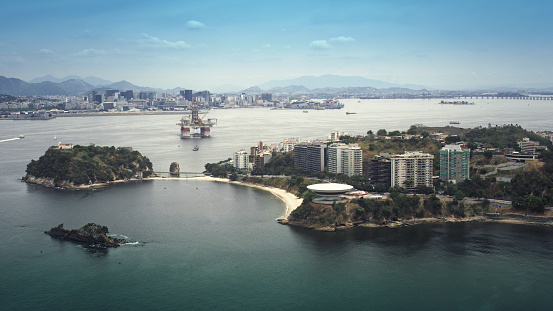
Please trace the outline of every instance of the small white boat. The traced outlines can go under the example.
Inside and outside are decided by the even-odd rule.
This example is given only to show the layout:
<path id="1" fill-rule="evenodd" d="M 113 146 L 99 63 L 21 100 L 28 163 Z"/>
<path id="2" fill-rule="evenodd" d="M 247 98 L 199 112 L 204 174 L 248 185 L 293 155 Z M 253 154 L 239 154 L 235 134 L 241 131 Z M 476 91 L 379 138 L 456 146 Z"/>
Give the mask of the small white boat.
<path id="1" fill-rule="evenodd" d="M 22 134 L 20 135 L 19 136 L 20 139 L 22 139 L 26 137 Z"/>
<path id="2" fill-rule="evenodd" d="M 57 136 L 54 136 L 54 140 L 57 140 Z"/>

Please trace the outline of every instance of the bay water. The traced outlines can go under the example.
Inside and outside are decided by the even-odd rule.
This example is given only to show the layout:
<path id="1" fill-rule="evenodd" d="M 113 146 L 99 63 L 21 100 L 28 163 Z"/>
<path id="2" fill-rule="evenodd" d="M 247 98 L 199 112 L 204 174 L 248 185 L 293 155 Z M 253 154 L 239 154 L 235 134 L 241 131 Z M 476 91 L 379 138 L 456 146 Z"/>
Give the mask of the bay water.
<path id="1" fill-rule="evenodd" d="M 266 108 L 214 110 L 207 115 L 218 120 L 210 139 L 179 140 L 178 115 L 111 116 L 58 118 L 46 121 L 0 121 L 0 310 L 49 310 L 62 308 L 78 310 L 132 310 L 145 309 L 176 310 L 217 309 L 221 310 L 284 309 L 298 310 L 369 309 L 424 310 L 432 309 L 485 310 L 549 309 L 552 302 L 553 229 L 549 227 L 487 223 L 441 224 L 396 228 L 359 228 L 331 233 L 279 225 L 275 220 L 284 213 L 284 203 L 269 193 L 261 190 L 229 184 L 194 180 L 162 180 L 126 183 L 99 190 L 65 191 L 20 182 L 28 162 L 41 156 L 49 146 L 62 143 L 130 146 L 149 157 L 156 171 L 167 171 L 171 162 L 178 161 L 182 171 L 201 172 L 205 163 L 224 160 L 240 149 L 246 149 L 260 141 L 274 143 L 293 136 L 308 139 L 325 138 L 334 130 L 363 135 L 368 130 L 404 130 L 417 123 L 433 126 L 443 126 L 456 119 L 462 127 L 514 124 L 533 130 L 550 130 L 553 101 L 536 101 L 480 99 L 470 106 L 439 105 L 437 100 L 344 100 L 345 109 L 332 111 L 271 110 Z M 92 248 L 52 238 L 42 232 L 63 222 L 66 228 L 78 228 L 89 222 L 107 225 L 113 234 L 127 237 L 132 243 L 113 249 Z M 24 139 L 3 141 L 24 134 Z M 345 111 L 358 113 L 346 116 Z M 191 151 L 196 144 L 200 151 Z"/>

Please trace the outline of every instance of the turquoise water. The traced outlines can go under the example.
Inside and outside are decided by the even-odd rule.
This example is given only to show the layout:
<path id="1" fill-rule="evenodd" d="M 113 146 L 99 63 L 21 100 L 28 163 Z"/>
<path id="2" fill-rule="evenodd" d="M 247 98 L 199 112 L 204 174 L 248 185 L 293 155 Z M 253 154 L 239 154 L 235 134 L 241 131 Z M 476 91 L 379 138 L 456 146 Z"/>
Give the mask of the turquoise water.
<path id="1" fill-rule="evenodd" d="M 155 169 L 162 170 L 173 161 L 179 161 L 182 170 L 199 171 L 204 163 L 217 161 L 257 141 L 272 142 L 295 136 L 321 137 L 331 130 L 351 131 L 384 128 L 389 119 L 369 121 L 373 106 L 353 105 L 361 120 L 354 122 L 342 111 L 317 115 L 313 111 L 296 127 L 290 125 L 291 111 L 278 112 L 262 109 L 215 111 L 219 124 L 210 140 L 180 141 L 174 116 L 72 118 L 43 121 L 0 121 L 1 140 L 25 134 L 25 139 L 0 143 L 0 309 L 5 310 L 126 310 L 149 309 L 173 310 L 204 309 L 246 310 L 255 309 L 392 309 L 415 310 L 442 309 L 465 310 L 506 310 L 549 309 L 553 301 L 549 293 L 553 275 L 553 229 L 548 227 L 482 223 L 422 225 L 406 228 L 363 228 L 333 233 L 318 232 L 278 224 L 275 219 L 284 213 L 284 204 L 270 193 L 246 187 L 205 181 L 152 181 L 123 184 L 96 191 L 62 191 L 19 182 L 28 162 L 43 154 L 55 135 L 60 141 L 87 144 L 132 146 L 151 158 Z M 67 228 L 79 227 L 89 222 L 107 225 L 111 233 L 125 236 L 135 243 L 114 249 L 97 249 L 53 239 L 42 232 L 63 222 Z M 394 122 L 408 122 L 409 116 L 400 114 Z M 531 122 L 537 130 L 544 121 L 537 118 Z M 407 101 L 399 104 L 404 111 L 413 107 Z M 195 144 L 201 144 L 199 152 L 191 151 Z M 429 102 L 416 102 L 429 110 Z M 494 118 L 510 118 L 510 112 Z"/>

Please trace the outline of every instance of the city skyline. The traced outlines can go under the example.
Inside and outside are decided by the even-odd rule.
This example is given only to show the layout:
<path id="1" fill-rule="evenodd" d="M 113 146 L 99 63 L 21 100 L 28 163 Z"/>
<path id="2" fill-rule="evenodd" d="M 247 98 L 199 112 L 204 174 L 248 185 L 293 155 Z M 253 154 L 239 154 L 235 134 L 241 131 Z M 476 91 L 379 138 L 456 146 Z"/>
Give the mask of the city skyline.
<path id="1" fill-rule="evenodd" d="M 208 89 L 228 85 L 245 88 L 271 81 L 329 74 L 361 77 L 400 84 L 418 84 L 433 88 L 460 88 L 495 85 L 553 84 L 552 68 L 553 42 L 549 35 L 553 29 L 553 23 L 547 15 L 553 4 L 543 1 L 524 2 L 503 1 L 499 7 L 495 1 L 465 1 L 461 3 L 389 1 L 314 1 L 261 3 L 252 1 L 165 2 L 155 3 L 147 1 L 62 1 L 53 2 L 27 1 L 7 3 L 0 14 L 0 23 L 5 31 L 0 36 L 0 75 L 27 80 L 50 74 L 57 77 L 72 75 L 95 76 L 114 81 L 126 80 L 134 84 L 162 88 L 184 87 L 194 89 Z"/>

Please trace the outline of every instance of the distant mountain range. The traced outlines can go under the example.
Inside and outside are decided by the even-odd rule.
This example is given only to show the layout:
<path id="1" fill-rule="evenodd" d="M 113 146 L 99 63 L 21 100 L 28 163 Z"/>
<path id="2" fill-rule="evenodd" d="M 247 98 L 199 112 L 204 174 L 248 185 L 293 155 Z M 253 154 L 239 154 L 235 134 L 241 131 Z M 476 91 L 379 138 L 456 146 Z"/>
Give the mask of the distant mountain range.
<path id="1" fill-rule="evenodd" d="M 65 96 L 83 93 L 95 87 L 81 80 L 71 79 L 60 83 L 56 83 L 48 81 L 37 83 L 28 83 L 19 79 L 0 76 L 0 94 L 19 96 L 57 95 Z"/>
<path id="2" fill-rule="evenodd" d="M 303 76 L 295 79 L 279 80 L 274 80 L 258 85 L 259 88 L 266 90 L 281 87 L 285 87 L 293 85 L 302 86 L 309 89 L 317 89 L 329 87 L 341 88 L 348 87 L 358 87 L 387 88 L 396 87 L 407 88 L 415 90 L 426 89 L 426 86 L 409 84 L 403 85 L 385 82 L 384 81 L 369 79 L 363 77 L 357 76 L 322 75 L 318 77 L 314 76 Z"/>
<path id="3" fill-rule="evenodd" d="M 16 78 L 8 78 L 0 75 L 0 94 L 19 96 L 30 96 L 53 95 L 65 96 L 76 95 L 84 95 L 92 91 L 102 92 L 108 89 L 114 89 L 123 91 L 128 90 L 132 90 L 136 92 L 146 91 L 165 92 L 166 90 L 137 86 L 126 81 L 122 81 L 102 86 L 95 86 L 80 79 L 71 79 L 60 82 L 47 81 L 35 82 L 30 83 Z M 98 78 L 94 78 L 98 81 L 110 82 L 109 81 Z M 34 79 L 31 81 L 40 81 L 46 77 Z M 62 80 L 54 78 L 57 81 Z"/>
<path id="4" fill-rule="evenodd" d="M 64 82 L 68 80 L 81 80 L 91 85 L 96 86 L 103 86 L 113 84 L 113 82 L 111 81 L 96 77 L 90 76 L 85 78 L 79 77 L 81 76 L 73 75 L 67 76 L 63 78 L 57 78 L 49 74 L 45 76 L 36 78 L 27 82 L 32 83 L 39 83 L 49 81 L 49 82 L 60 83 Z"/>
<path id="5" fill-rule="evenodd" d="M 340 94 L 362 94 L 395 93 L 415 93 L 426 92 L 427 88 L 421 85 L 408 84 L 402 85 L 355 76 L 323 75 L 318 77 L 314 76 L 305 76 L 293 79 L 269 81 L 243 90 L 239 87 L 234 85 L 222 85 L 210 91 L 216 93 L 230 93 L 235 94 L 240 93 L 253 94 L 270 93 L 288 95 L 317 94 L 330 96 Z M 60 95 L 64 96 L 73 95 L 84 95 L 92 91 L 102 92 L 107 89 L 126 90 L 153 92 L 177 93 L 185 88 L 163 89 L 137 86 L 127 81 L 113 82 L 97 77 L 91 77 L 83 78 L 73 75 L 62 78 L 57 78 L 51 75 L 47 75 L 26 82 L 19 79 L 0 76 L 0 94 L 19 96 Z M 513 86 L 503 86 L 475 88 L 469 88 L 475 90 L 510 91 L 516 91 L 525 90 L 533 92 L 546 91 L 552 92 L 553 88 L 548 84 L 527 85 L 519 87 Z"/>

